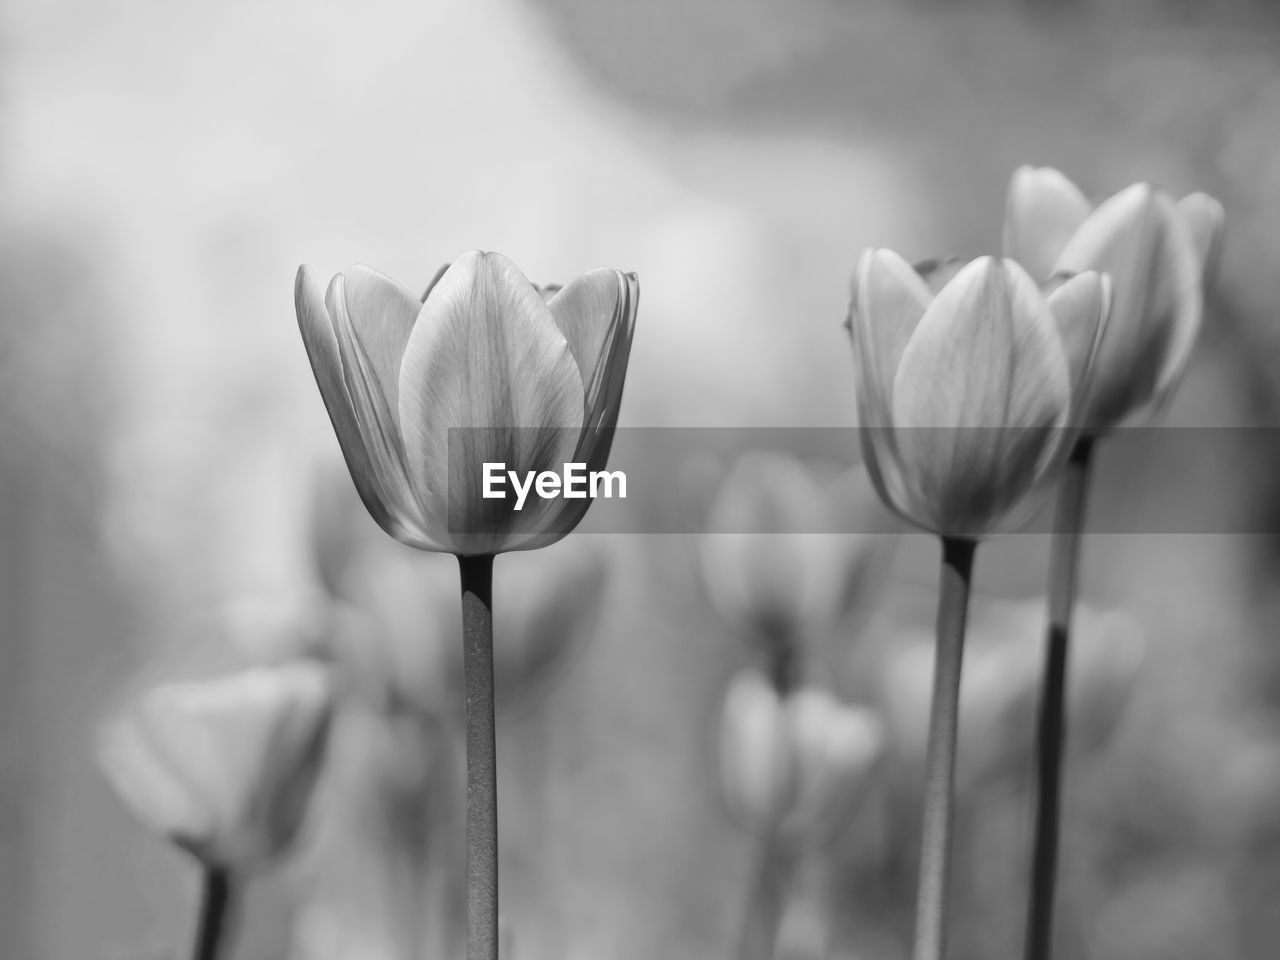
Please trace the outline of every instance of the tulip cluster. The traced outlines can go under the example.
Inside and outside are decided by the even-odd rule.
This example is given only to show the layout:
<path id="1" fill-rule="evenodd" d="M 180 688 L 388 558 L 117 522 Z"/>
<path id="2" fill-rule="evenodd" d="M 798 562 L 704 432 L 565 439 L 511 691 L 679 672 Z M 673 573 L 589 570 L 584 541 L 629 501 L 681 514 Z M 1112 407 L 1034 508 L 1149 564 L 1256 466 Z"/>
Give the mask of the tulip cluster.
<path id="1" fill-rule="evenodd" d="M 767 678 L 755 670 L 745 670 L 733 679 L 724 700 L 720 734 L 721 783 L 730 812 L 739 823 L 762 838 L 777 834 L 788 843 L 818 846 L 830 841 L 849 823 L 874 782 L 874 771 L 884 748 L 883 726 L 875 710 L 841 702 L 823 688 L 803 687 L 781 697 Z"/>
<path id="2" fill-rule="evenodd" d="M 743 957 L 773 957 L 787 890 L 775 875 L 791 854 L 828 849 L 865 805 L 891 748 L 925 766 L 914 960 L 944 958 L 959 743 L 970 760 L 969 787 L 994 778 L 1030 750 L 1031 712 L 1039 702 L 1037 812 L 1027 960 L 1047 959 L 1056 853 L 1058 779 L 1070 698 L 1078 744 L 1104 741 L 1141 660 L 1136 628 L 1122 618 L 1083 613 L 1076 660 L 1068 661 L 1088 463 L 1095 439 L 1164 407 L 1184 372 L 1203 319 L 1205 289 L 1218 262 L 1223 208 L 1204 193 L 1175 198 L 1138 183 L 1095 205 L 1057 170 L 1021 167 L 1009 183 L 1001 255 L 911 263 L 890 250 L 868 249 L 855 262 L 846 325 L 853 347 L 861 464 L 830 481 L 791 456 L 749 451 L 721 477 L 696 536 L 697 569 L 713 608 L 751 640 L 764 661 L 732 679 L 720 714 L 719 767 L 727 809 L 759 842 L 766 874 L 751 895 Z M 366 761 L 392 738 L 432 753 L 443 739 L 426 735 L 461 710 L 466 754 L 467 960 L 498 958 L 498 849 L 495 690 L 534 690 L 596 625 L 605 574 L 596 552 L 576 566 L 543 563 L 497 618 L 506 643 L 494 651 L 493 565 L 497 554 L 549 546 L 581 522 L 590 499 L 540 495 L 527 503 L 488 494 L 487 464 L 519 476 L 606 466 L 618 420 L 640 295 L 635 274 L 596 268 L 562 285 L 536 286 L 499 253 L 470 252 L 440 270 L 421 297 L 376 271 L 355 265 L 323 284 L 308 266 L 298 270 L 294 302 L 304 345 L 358 500 L 387 535 L 422 552 L 455 555 L 460 569 L 461 617 L 441 616 L 426 564 L 379 552 L 363 539 L 373 529 L 332 486 L 321 487 L 312 550 L 332 662 L 320 663 L 301 640 L 278 662 L 213 680 L 156 686 L 106 731 L 102 753 L 106 774 L 137 819 L 200 859 L 210 880 L 197 956 L 214 956 L 227 878 L 275 861 L 297 842 L 331 737 L 339 669 L 359 705 L 355 751 Z M 933 649 L 903 647 L 883 675 L 883 711 L 841 700 L 806 658 L 808 640 L 838 632 L 879 591 L 883 540 L 868 532 L 834 535 L 837 524 L 871 531 L 875 496 L 898 518 L 940 538 L 942 561 Z M 1039 651 L 1024 642 L 1038 611 L 1023 606 L 1002 625 L 1003 644 L 978 639 L 962 684 L 974 551 L 984 539 L 1015 529 L 1042 505 L 1059 486 L 1043 688 L 1037 689 Z M 313 942 L 335 928 L 334 918 L 311 911 L 302 927 Z M 407 807 L 426 796 L 427 760 L 414 778 Z M 394 779 L 391 762 L 361 766 L 371 778 Z M 415 928 L 416 873 L 403 900 Z M 417 929 L 392 949 L 421 953 Z M 417 809 L 388 821 L 419 824 Z"/>
<path id="3" fill-rule="evenodd" d="M 861 467 L 824 477 L 816 466 L 776 451 L 751 450 L 735 459 L 710 496 L 704 524 L 695 544 L 700 578 L 711 604 L 726 623 L 740 631 L 762 654 L 771 676 L 781 688 L 789 687 L 806 653 L 806 644 L 837 630 L 879 584 L 896 536 L 871 532 L 893 524 L 882 522 L 883 513 Z M 854 531 L 845 535 L 829 532 L 842 526 Z"/>
<path id="4" fill-rule="evenodd" d="M 1055 865 L 1060 757 L 1065 730 L 1067 658 L 1089 456 L 1094 439 L 1133 417 L 1163 407 L 1183 372 L 1202 321 L 1204 285 L 1217 260 L 1223 213 L 1218 202 L 1201 193 L 1178 200 L 1147 184 L 1135 184 L 1095 207 L 1056 170 L 1020 168 L 1010 183 L 1004 229 L 1004 259 L 925 262 L 914 269 L 896 254 L 876 249 L 863 254 L 855 268 L 848 323 L 854 347 L 861 446 L 872 479 L 884 502 L 908 521 L 943 538 L 943 554 L 926 766 L 927 785 L 915 948 L 916 960 L 939 960 L 945 953 L 949 864 L 964 643 L 973 552 L 978 541 L 1024 520 L 1062 479 L 1050 588 L 1046 678 L 1040 721 L 1037 830 L 1028 936 L 1028 960 L 1047 958 Z"/>

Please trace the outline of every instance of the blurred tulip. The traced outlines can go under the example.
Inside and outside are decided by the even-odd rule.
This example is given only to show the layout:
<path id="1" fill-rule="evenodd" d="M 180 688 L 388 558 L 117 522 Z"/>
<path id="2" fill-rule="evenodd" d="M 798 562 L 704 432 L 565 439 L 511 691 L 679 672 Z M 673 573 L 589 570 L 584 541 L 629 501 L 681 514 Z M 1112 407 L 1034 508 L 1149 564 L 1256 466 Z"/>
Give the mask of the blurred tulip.
<path id="1" fill-rule="evenodd" d="M 1176 202 L 1166 192 L 1144 183 L 1134 184 L 1094 207 L 1074 184 L 1056 169 L 1023 167 L 1014 172 L 1009 188 L 1004 227 L 1005 254 L 1019 261 L 1040 283 L 1057 274 L 1091 270 L 1108 273 L 1114 285 L 1111 318 L 1099 344 L 1083 424 L 1090 433 L 1103 432 L 1137 413 L 1161 406 L 1179 381 L 1197 337 L 1203 312 L 1203 287 L 1216 269 L 1224 220 L 1222 204 L 1203 193 L 1193 193 Z"/>
<path id="2" fill-rule="evenodd" d="M 775 835 L 794 844 L 827 842 L 849 823 L 874 780 L 874 771 L 884 751 L 883 726 L 874 709 L 842 703 L 827 691 L 808 687 L 783 695 L 757 670 L 744 670 L 732 681 L 725 699 L 721 727 L 721 784 L 733 818 L 760 837 Z"/>
<path id="3" fill-rule="evenodd" d="M 869 707 L 842 703 L 827 691 L 816 688 L 802 688 L 790 696 L 786 705 L 796 759 L 795 772 L 798 779 L 795 802 L 783 828 L 794 836 L 813 842 L 825 842 L 835 837 L 851 819 L 875 781 L 874 773 L 883 755 L 885 742 L 884 727 L 877 712 Z"/>
<path id="4" fill-rule="evenodd" d="M 310 267 L 300 267 L 294 292 L 298 319 L 314 372 L 353 479 L 365 506 L 388 534 L 417 549 L 471 556 L 544 546 L 567 534 L 584 515 L 590 499 L 540 499 L 517 512 L 511 500 L 483 498 L 483 463 L 500 461 L 519 473 L 561 469 L 566 462 L 585 463 L 588 470 L 601 470 L 607 458 L 618 414 L 638 301 L 637 277 L 610 269 L 592 270 L 546 299 L 505 256 L 471 251 L 446 269 L 421 300 L 388 278 L 364 266 L 354 266 L 333 278 L 326 293 Z"/>
<path id="5" fill-rule="evenodd" d="M 1022 267 L 1008 259 L 981 258 L 956 269 L 953 264 L 931 264 L 926 277 L 889 250 L 870 250 L 861 255 L 855 273 L 849 319 L 858 377 L 857 396 L 862 451 L 870 474 L 885 503 L 909 521 L 945 537 L 978 540 L 1032 510 L 1042 498 L 1077 438 L 1075 407 L 1086 386 L 1093 354 L 1107 315 L 1108 282 L 1092 271 L 1072 276 L 1044 295 Z"/>
<path id="6" fill-rule="evenodd" d="M 768 835 L 775 830 L 795 797 L 795 783 L 793 750 L 780 695 L 764 675 L 754 670 L 744 670 L 733 679 L 725 696 L 720 731 L 720 755 L 722 787 L 730 813 L 738 823 L 760 836 Z"/>
<path id="7" fill-rule="evenodd" d="M 121 718 L 108 727 L 99 754 L 104 771 L 124 803 L 142 824 L 187 850 L 211 867 L 246 869 L 276 856 L 292 843 L 301 825 L 322 761 L 332 709 L 333 691 L 329 670 L 317 663 L 298 662 L 282 666 L 257 668 L 213 680 L 167 684 L 151 689 Z"/>
<path id="8" fill-rule="evenodd" d="M 456 681 L 462 670 L 460 644 L 461 619 L 456 600 L 456 574 L 449 558 L 396 551 L 370 551 L 352 571 L 347 583 L 348 601 L 335 606 L 333 637 L 338 661 L 350 672 L 365 699 L 387 711 L 407 710 L 418 714 L 457 713 L 464 693 Z M 590 537 L 537 554 L 504 559 L 504 599 L 495 612 L 494 674 L 499 710 L 524 704 L 551 685 L 595 634 L 608 584 L 610 555 Z"/>
<path id="9" fill-rule="evenodd" d="M 976 609 L 971 625 L 960 702 L 960 781 L 966 789 L 976 789 L 1024 772 L 1035 742 L 1037 701 L 1043 667 L 1044 607 L 1038 602 L 986 604 Z M 1116 728 L 1144 658 L 1140 627 L 1129 614 L 1078 605 L 1069 670 L 1068 748 L 1083 755 L 1104 747 Z M 932 687 L 933 643 L 923 627 L 913 641 L 893 644 L 883 681 L 885 711 L 891 722 L 897 754 L 912 764 L 923 764 L 927 707 Z"/>
<path id="10" fill-rule="evenodd" d="M 864 471 L 860 466 L 831 482 L 823 482 L 812 468 L 790 455 L 769 451 L 748 451 L 732 465 L 716 492 L 697 549 L 703 581 L 713 606 L 728 622 L 756 634 L 772 644 L 791 645 L 808 629 L 838 625 L 864 595 L 872 567 L 872 554 L 891 541 L 876 533 L 882 511 Z"/>

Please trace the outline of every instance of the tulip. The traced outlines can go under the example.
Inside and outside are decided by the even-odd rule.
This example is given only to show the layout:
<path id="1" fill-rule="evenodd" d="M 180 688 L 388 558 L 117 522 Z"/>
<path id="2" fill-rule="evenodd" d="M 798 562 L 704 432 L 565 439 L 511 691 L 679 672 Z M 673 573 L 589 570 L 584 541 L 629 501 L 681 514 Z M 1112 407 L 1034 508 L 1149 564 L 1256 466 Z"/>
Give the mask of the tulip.
<path id="1" fill-rule="evenodd" d="M 328 670 L 315 662 L 297 662 L 277 667 L 261 667 L 217 679 L 161 685 L 144 694 L 132 710 L 108 728 L 101 751 L 103 770 L 123 801 L 141 823 L 211 865 L 241 869 L 261 865 L 285 851 L 295 839 L 321 765 L 332 708 L 333 690 Z"/>
<path id="2" fill-rule="evenodd" d="M 827 691 L 806 687 L 784 694 L 760 672 L 750 668 L 735 676 L 725 696 L 720 733 L 721 784 L 731 816 L 758 837 L 759 849 L 756 873 L 749 891 L 740 952 L 742 960 L 773 956 L 795 853 L 798 847 L 824 844 L 836 838 L 855 815 L 872 782 L 883 748 L 882 725 L 876 712 L 866 707 L 844 704 Z"/>
<path id="3" fill-rule="evenodd" d="M 1082 419 L 1088 433 L 1101 433 L 1142 412 L 1161 408 L 1182 376 L 1202 323 L 1203 288 L 1217 267 L 1224 216 L 1221 203 L 1202 193 L 1193 193 L 1176 202 L 1164 191 L 1144 183 L 1133 184 L 1094 207 L 1076 186 L 1056 169 L 1023 167 L 1015 171 L 1009 186 L 1004 229 L 1004 254 L 1019 261 L 1040 283 L 1061 272 L 1106 271 L 1113 283 L 1112 317 L 1099 344 L 1092 385 Z"/>
<path id="4" fill-rule="evenodd" d="M 1037 505 L 1074 443 L 1079 400 L 1087 388 L 1091 362 L 1107 314 L 1108 282 L 1095 272 L 1084 272 L 1063 280 L 1045 295 L 1016 262 L 984 257 L 961 267 L 933 265 L 924 277 L 890 250 L 864 252 L 856 267 L 849 320 L 858 375 L 857 400 L 862 448 L 869 472 L 884 502 L 908 521 L 946 537 L 978 541 Z"/>
<path id="5" fill-rule="evenodd" d="M 794 756 L 781 695 L 765 676 L 754 670 L 745 670 L 733 679 L 724 699 L 720 730 L 720 757 L 722 790 L 731 815 L 739 823 L 762 838 L 776 831 L 795 797 Z"/>
<path id="6" fill-rule="evenodd" d="M 1036 507 L 1074 446 L 1093 360 L 1109 308 L 1109 282 L 1091 270 L 1058 279 L 1044 290 L 1013 260 L 984 257 L 966 264 L 934 261 L 915 269 L 889 250 L 870 250 L 856 264 L 848 323 L 854 346 L 861 445 L 869 473 L 884 502 L 906 519 L 942 537 L 942 560 L 936 630 L 937 652 L 930 712 L 914 960 L 941 960 L 946 936 L 961 671 L 973 558 L 977 542 Z"/>
<path id="7" fill-rule="evenodd" d="M 616 426 L 638 304 L 637 277 L 610 269 L 592 270 L 562 287 L 535 288 L 504 256 L 474 251 L 438 273 L 421 299 L 368 267 L 355 266 L 333 278 L 325 292 L 309 267 L 299 268 L 294 298 L 304 343 L 353 481 L 368 511 L 389 535 L 415 548 L 459 557 L 462 590 L 467 784 L 468 960 L 496 960 L 498 947 L 497 805 L 492 628 L 492 564 L 496 553 L 547 546 L 569 533 L 586 512 L 589 498 L 539 498 L 533 503 L 488 497 L 487 464 L 502 464 L 502 472 L 526 478 L 578 464 L 587 474 L 604 468 Z"/>
<path id="8" fill-rule="evenodd" d="M 1041 704 L 1036 823 L 1026 957 L 1030 960 L 1049 958 L 1057 847 L 1057 831 L 1068 656 L 1089 470 L 1094 439 L 1128 420 L 1163 408 L 1183 374 L 1202 323 L 1203 289 L 1216 269 L 1225 214 L 1219 202 L 1199 192 L 1175 202 L 1166 192 L 1144 183 L 1134 184 L 1093 207 L 1076 186 L 1055 169 L 1022 167 L 1011 178 L 1005 215 L 1004 252 L 1020 261 L 1040 280 L 1061 271 L 1105 270 L 1115 283 L 1111 318 L 1098 346 L 1092 385 L 1079 415 L 1083 431 L 1064 469 L 1050 567 L 1048 649 Z"/>
<path id="9" fill-rule="evenodd" d="M 558 498 L 515 510 L 512 500 L 483 498 L 483 463 L 501 462 L 520 474 L 560 469 L 565 462 L 584 463 L 589 471 L 604 467 L 616 425 L 639 296 L 636 276 L 609 269 L 592 270 L 545 297 L 508 259 L 496 253 L 469 252 L 445 269 L 421 300 L 387 277 L 361 265 L 335 276 L 325 291 L 310 267 L 300 267 L 295 288 L 296 309 L 304 343 L 352 478 L 367 509 L 388 534 L 417 549 L 473 556 L 544 546 L 567 534 L 584 515 L 589 500 Z"/>
<path id="10" fill-rule="evenodd" d="M 880 510 L 863 469 L 858 468 L 826 483 L 808 464 L 786 454 L 751 450 L 733 463 L 711 501 L 705 528 L 696 543 L 702 580 L 711 603 L 724 619 L 762 641 L 785 679 L 801 638 L 808 632 L 836 627 L 864 596 L 876 570 L 884 566 L 874 562 L 881 547 L 893 544 L 874 532 Z M 838 535 L 828 531 L 845 527 L 852 520 L 856 532 Z"/>
<path id="11" fill-rule="evenodd" d="M 874 774 L 883 755 L 885 741 L 883 724 L 877 712 L 869 707 L 842 703 L 828 691 L 810 687 L 796 691 L 787 701 L 788 720 L 796 758 L 795 770 L 797 778 L 796 799 L 784 828 L 805 842 L 822 844 L 834 839 L 849 822 L 874 783 Z"/>

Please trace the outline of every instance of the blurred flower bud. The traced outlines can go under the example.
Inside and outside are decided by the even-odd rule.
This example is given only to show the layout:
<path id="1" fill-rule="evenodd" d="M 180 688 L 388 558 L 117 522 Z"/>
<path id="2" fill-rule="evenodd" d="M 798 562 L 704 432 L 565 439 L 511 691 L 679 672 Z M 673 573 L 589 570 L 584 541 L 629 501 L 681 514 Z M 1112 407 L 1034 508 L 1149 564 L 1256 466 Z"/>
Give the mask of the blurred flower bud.
<path id="1" fill-rule="evenodd" d="M 842 703 L 827 691 L 816 688 L 802 688 L 788 698 L 786 705 L 796 763 L 797 788 L 795 801 L 788 813 L 785 829 L 796 838 L 818 843 L 832 840 L 853 818 L 874 782 L 876 769 L 883 755 L 885 738 L 883 724 L 877 712 L 869 707 Z"/>
<path id="2" fill-rule="evenodd" d="M 725 696 L 720 732 L 720 755 L 722 788 L 731 815 L 740 824 L 757 835 L 766 835 L 775 831 L 795 797 L 796 789 L 792 740 L 785 712 L 778 694 L 763 674 L 755 670 L 744 670 L 733 679 Z"/>
<path id="3" fill-rule="evenodd" d="M 389 709 L 407 709 L 421 714 L 458 708 L 462 691 L 457 681 L 462 674 L 457 574 L 448 558 L 397 551 L 371 553 L 349 582 L 351 601 L 335 620 L 335 641 L 341 648 L 339 658 L 358 680 L 358 686 Z M 590 537 L 527 556 L 515 555 L 503 559 L 503 602 L 495 608 L 494 669 L 498 709 L 507 709 L 544 689 L 595 633 L 610 569 L 608 554 Z"/>
<path id="4" fill-rule="evenodd" d="M 1024 772 L 1035 743 L 1039 692 L 1043 670 L 1045 613 L 1042 602 L 975 603 L 966 644 L 966 660 L 961 689 L 958 779 L 964 789 L 977 789 Z M 1069 661 L 1067 749 L 1075 754 L 1092 752 L 1104 746 L 1116 728 L 1143 660 L 1143 644 L 1137 623 L 1127 614 L 1076 604 Z M 915 766 L 923 765 L 929 700 L 932 688 L 933 648 L 932 635 L 923 625 L 892 648 L 884 682 L 885 709 L 893 727 L 895 744 L 902 757 Z"/>
<path id="5" fill-rule="evenodd" d="M 882 511 L 861 466 L 824 482 L 812 468 L 790 455 L 769 451 L 749 451 L 734 463 L 715 492 L 697 549 L 703 581 L 712 604 L 726 620 L 774 644 L 795 644 L 807 629 L 836 626 L 861 598 L 872 566 L 872 553 L 891 541 L 876 532 L 885 527 Z"/>
<path id="6" fill-rule="evenodd" d="M 638 302 L 636 276 L 609 269 L 593 270 L 575 279 L 547 300 L 505 256 L 475 251 L 458 258 L 420 299 L 387 277 L 358 265 L 334 277 L 326 292 L 310 268 L 300 267 L 295 287 L 296 309 L 305 347 L 356 488 L 374 519 L 394 538 L 422 550 L 473 556 L 545 546 L 569 533 L 585 513 L 591 499 L 552 498 L 518 511 L 510 499 L 484 497 L 484 462 L 501 462 L 522 475 L 582 462 L 588 471 L 604 468 L 618 415 Z M 449 432 L 454 428 L 471 429 L 452 445 Z"/>
<path id="7" fill-rule="evenodd" d="M 1144 183 L 1133 184 L 1095 207 L 1070 180 L 1053 168 L 1021 167 L 1014 173 L 1009 187 L 1004 230 L 1005 254 L 1020 262 L 1041 283 L 1060 272 L 1096 271 L 1108 273 L 1114 286 L 1111 319 L 1101 337 L 1083 422 L 1087 431 L 1103 432 L 1137 413 L 1160 407 L 1179 381 L 1198 335 L 1203 311 L 1203 288 L 1216 268 L 1224 219 L 1221 203 L 1200 192 L 1175 202 L 1167 193 Z"/>
<path id="8" fill-rule="evenodd" d="M 721 732 L 721 767 L 723 788 L 732 816 L 756 835 L 775 834 L 794 844 L 821 843 L 834 839 L 856 814 L 872 783 L 884 746 L 883 726 L 876 712 L 866 707 L 842 703 L 827 691 L 806 687 L 782 696 L 758 670 L 744 670 L 733 680 L 725 697 Z"/>
<path id="9" fill-rule="evenodd" d="M 120 798 L 141 823 L 212 865 L 245 869 L 275 857 L 290 845 L 300 827 L 324 754 L 334 695 L 329 670 L 312 661 L 260 668 L 211 680 L 165 684 L 151 689 L 105 731 L 100 750 L 101 765 Z"/>
<path id="10" fill-rule="evenodd" d="M 857 403 L 863 457 L 882 500 L 904 518 L 939 535 L 979 539 L 1028 514 L 1043 498 L 1076 439 L 1075 413 L 1107 312 L 1107 282 L 1096 273 L 1081 273 L 1066 280 L 1046 295 L 1016 262 L 983 256 L 954 271 L 954 265 L 930 263 L 938 288 L 890 250 L 871 250 L 861 255 L 856 268 L 848 322 L 857 366 Z"/>

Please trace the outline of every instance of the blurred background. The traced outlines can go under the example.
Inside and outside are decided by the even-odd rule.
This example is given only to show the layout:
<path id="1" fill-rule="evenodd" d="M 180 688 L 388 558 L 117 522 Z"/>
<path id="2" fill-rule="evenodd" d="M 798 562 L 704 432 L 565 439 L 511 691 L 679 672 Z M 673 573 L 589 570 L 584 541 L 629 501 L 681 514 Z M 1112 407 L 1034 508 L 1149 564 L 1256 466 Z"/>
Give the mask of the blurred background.
<path id="1" fill-rule="evenodd" d="M 196 884 L 191 864 L 130 821 L 95 767 L 96 731 L 123 699 L 147 680 L 323 649 L 353 681 L 316 830 L 295 861 L 254 881 L 236 957 L 395 957 L 384 930 L 418 922 L 434 956 L 457 956 L 457 681 L 451 645 L 455 574 L 445 559 L 408 557 L 353 506 L 293 316 L 292 278 L 303 261 L 326 275 L 363 261 L 415 288 L 466 249 L 501 250 L 535 280 L 562 280 L 600 264 L 638 272 L 644 292 L 621 420 L 628 427 L 852 426 L 854 386 L 842 323 L 852 262 L 865 245 L 893 247 L 910 257 L 997 250 L 1006 180 L 1020 163 L 1057 166 L 1097 197 L 1141 179 L 1222 199 L 1229 227 L 1200 347 L 1167 419 L 1185 427 L 1273 426 L 1280 408 L 1280 164 L 1280 19 L 1266 2 L 766 0 L 459 0 L 431 4 L 14 0 L 0 14 L 0 671 L 0 954 L 18 959 L 163 957 L 186 939 Z M 511 677 L 500 723 L 504 910 L 518 957 L 700 958 L 735 955 L 755 844 L 721 798 L 716 734 L 725 686 L 756 654 L 707 598 L 689 537 L 582 534 L 544 553 L 498 560 L 497 603 L 510 602 Z M 1248 958 L 1268 956 L 1280 935 L 1280 553 L 1269 534 L 1097 535 L 1086 543 L 1085 600 L 1125 611 L 1143 642 L 1099 643 L 1108 721 L 1069 768 L 1059 927 L 1062 958 Z M 808 639 L 821 684 L 883 713 L 893 747 L 877 797 L 797 885 L 793 956 L 906 957 L 916 839 L 893 797 L 910 792 L 912 731 L 928 706 L 900 660 L 929 626 L 936 544 L 908 534 L 856 604 Z M 954 957 L 1012 956 L 1021 948 L 1030 754 L 1006 735 L 1028 723 L 1031 666 L 985 671 L 990 734 L 968 740 Z M 978 561 L 974 655 L 1035 657 L 1047 551 L 1043 536 L 1015 536 L 984 547 Z M 1253 435 L 1162 476 L 1170 488 L 1213 489 L 1236 530 L 1275 528 L 1280 455 Z M 1135 463 L 1119 443 L 1099 454 L 1099 490 L 1124 489 Z"/>

